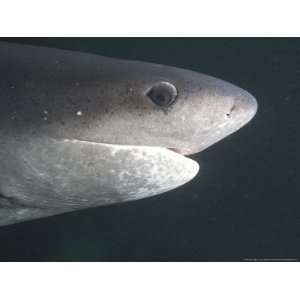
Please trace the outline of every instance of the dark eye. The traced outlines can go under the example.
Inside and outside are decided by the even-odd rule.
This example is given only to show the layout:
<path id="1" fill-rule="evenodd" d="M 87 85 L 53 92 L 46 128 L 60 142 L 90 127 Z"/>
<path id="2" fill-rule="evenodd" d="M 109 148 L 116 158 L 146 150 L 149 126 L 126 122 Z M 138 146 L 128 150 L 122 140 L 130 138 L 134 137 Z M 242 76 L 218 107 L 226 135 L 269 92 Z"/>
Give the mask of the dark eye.
<path id="1" fill-rule="evenodd" d="M 177 96 L 177 90 L 175 86 L 167 82 L 160 82 L 152 87 L 148 92 L 147 95 L 155 104 L 164 107 L 168 107 L 172 105 L 176 100 Z"/>

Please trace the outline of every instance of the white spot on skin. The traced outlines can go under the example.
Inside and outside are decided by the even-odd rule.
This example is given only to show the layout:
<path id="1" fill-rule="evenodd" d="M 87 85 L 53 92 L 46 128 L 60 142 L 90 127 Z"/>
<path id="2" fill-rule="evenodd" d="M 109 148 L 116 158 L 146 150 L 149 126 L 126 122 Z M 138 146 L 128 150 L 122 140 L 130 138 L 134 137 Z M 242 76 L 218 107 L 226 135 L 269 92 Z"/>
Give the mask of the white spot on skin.
<path id="1" fill-rule="evenodd" d="M 118 149 L 115 147 L 116 148 L 112 148 L 111 151 L 111 155 L 113 156 L 117 155 L 115 154 L 120 150 Z"/>
<path id="2" fill-rule="evenodd" d="M 24 208 L 25 209 L 21 209 L 17 211 L 18 216 L 19 215 L 22 215 L 28 212 L 28 209 Z"/>
<path id="3" fill-rule="evenodd" d="M 121 171 L 119 174 L 119 180 L 122 182 L 125 178 L 126 176 L 130 176 L 130 173 L 128 171 L 124 170 L 125 171 Z"/>
<path id="4" fill-rule="evenodd" d="M 76 114 L 78 116 L 82 116 L 83 112 L 82 114 L 82 111 L 77 111 Z"/>
<path id="5" fill-rule="evenodd" d="M 48 119 L 48 112 L 49 114 L 48 110 L 44 110 L 43 113 L 42 120 L 47 121 Z"/>

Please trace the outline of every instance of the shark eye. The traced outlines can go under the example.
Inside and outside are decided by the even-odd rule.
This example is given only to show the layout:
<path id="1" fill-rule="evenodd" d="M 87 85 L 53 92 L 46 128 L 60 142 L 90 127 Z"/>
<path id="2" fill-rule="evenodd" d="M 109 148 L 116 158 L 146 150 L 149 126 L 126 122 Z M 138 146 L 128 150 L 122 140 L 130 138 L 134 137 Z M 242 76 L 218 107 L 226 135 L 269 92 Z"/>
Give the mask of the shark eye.
<path id="1" fill-rule="evenodd" d="M 175 103 L 177 96 L 177 90 L 175 86 L 167 82 L 160 82 L 152 87 L 148 92 L 147 95 L 155 104 L 160 106 L 163 107 L 168 107 Z"/>

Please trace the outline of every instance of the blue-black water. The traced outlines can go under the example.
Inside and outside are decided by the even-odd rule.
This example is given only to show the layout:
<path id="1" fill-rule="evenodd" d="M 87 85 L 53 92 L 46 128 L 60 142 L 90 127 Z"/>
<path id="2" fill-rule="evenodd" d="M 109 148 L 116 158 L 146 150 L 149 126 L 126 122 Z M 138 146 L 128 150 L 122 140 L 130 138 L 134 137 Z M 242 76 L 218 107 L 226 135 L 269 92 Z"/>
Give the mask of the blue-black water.
<path id="1" fill-rule="evenodd" d="M 106 56 L 147 61 L 186 68 L 218 77 L 235 84 L 250 92 L 257 98 L 259 105 L 258 113 L 249 125 L 203 152 L 193 156 L 201 165 L 200 174 L 192 181 L 179 189 L 154 197 L 134 202 L 86 210 L 0 228 L 0 261 L 7 261 L 242 261 L 255 259 L 278 260 L 291 260 L 300 258 L 300 191 L 299 186 L 300 172 L 300 133 L 300 39 L 277 38 L 273 39 L 189 38 L 122 38 L 77 38 L 15 39 L 9 41 L 97 53 Z"/>

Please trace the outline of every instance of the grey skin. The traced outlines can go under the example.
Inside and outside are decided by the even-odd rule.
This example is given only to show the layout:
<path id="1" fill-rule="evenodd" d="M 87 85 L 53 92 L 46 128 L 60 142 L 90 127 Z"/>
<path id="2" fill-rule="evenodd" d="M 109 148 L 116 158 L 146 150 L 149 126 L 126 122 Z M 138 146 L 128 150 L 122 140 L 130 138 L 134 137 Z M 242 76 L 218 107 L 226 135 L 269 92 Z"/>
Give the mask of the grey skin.
<path id="1" fill-rule="evenodd" d="M 242 127 L 255 115 L 257 108 L 256 100 L 247 92 L 231 84 L 215 78 L 194 72 L 173 67 L 141 62 L 114 59 L 83 53 L 23 45 L 0 43 L 0 226 L 86 208 L 144 198 L 162 193 L 180 186 L 189 181 L 197 174 L 199 167 L 197 163 L 186 156 L 203 150 Z"/>

